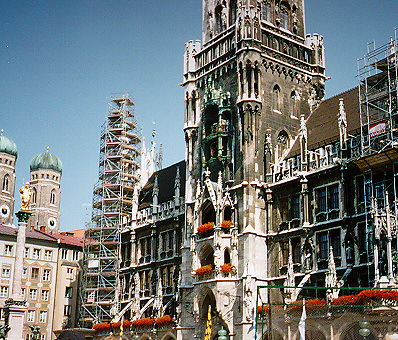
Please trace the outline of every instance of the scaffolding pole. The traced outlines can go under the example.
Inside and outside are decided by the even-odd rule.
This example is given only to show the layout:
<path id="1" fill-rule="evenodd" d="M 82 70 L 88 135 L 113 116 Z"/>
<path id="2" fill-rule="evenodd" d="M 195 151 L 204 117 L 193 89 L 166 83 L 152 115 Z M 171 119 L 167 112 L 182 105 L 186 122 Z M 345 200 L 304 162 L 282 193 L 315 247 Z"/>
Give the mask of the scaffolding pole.
<path id="1" fill-rule="evenodd" d="M 92 214 L 91 222 L 86 228 L 84 250 L 82 298 L 81 324 L 88 327 L 95 323 L 110 321 L 120 308 L 120 282 L 119 277 L 121 253 L 121 230 L 131 223 L 132 200 L 134 187 L 139 180 L 138 172 L 141 140 L 134 114 L 133 108 L 134 104 L 128 94 L 114 97 L 108 107 L 107 119 L 102 128 L 100 142 L 99 179 L 94 188 Z"/>

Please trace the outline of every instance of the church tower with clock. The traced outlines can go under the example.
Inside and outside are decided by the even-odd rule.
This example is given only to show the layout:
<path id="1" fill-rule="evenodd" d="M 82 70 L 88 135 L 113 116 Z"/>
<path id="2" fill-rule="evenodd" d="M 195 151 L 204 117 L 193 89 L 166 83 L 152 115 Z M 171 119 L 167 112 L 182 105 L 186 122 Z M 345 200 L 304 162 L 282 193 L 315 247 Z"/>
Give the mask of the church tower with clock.
<path id="1" fill-rule="evenodd" d="M 13 221 L 14 203 L 14 195 L 16 178 L 15 171 L 15 165 L 18 154 L 17 146 L 11 139 L 3 135 L 3 131 L 1 131 L 0 136 L 0 225 L 11 225 Z"/>
<path id="2" fill-rule="evenodd" d="M 282 166 L 282 161 L 299 132 L 301 119 L 306 119 L 323 98 L 325 75 L 323 37 L 305 34 L 304 0 L 203 0 L 202 41 L 191 41 L 186 44 L 184 59 L 185 121 L 184 127 L 186 146 L 187 180 L 186 185 L 186 231 L 182 249 L 183 263 L 181 282 L 181 310 L 178 337 L 184 339 L 193 334 L 200 339 L 206 332 L 206 317 L 210 311 L 212 319 L 212 335 L 222 328 L 237 339 L 253 339 L 253 326 L 256 286 L 265 285 L 268 270 L 266 233 L 267 233 L 266 217 L 270 212 L 270 201 L 263 193 L 266 186 L 272 184 L 272 168 Z"/>
<path id="3" fill-rule="evenodd" d="M 33 157 L 30 163 L 30 185 L 33 190 L 30 207 L 32 211 L 32 215 L 29 220 L 29 225 L 31 228 L 38 229 L 49 232 L 58 232 L 60 225 L 60 194 L 61 196 L 60 184 L 62 173 L 62 162 L 57 156 L 50 153 L 48 152 L 41 153 Z"/>

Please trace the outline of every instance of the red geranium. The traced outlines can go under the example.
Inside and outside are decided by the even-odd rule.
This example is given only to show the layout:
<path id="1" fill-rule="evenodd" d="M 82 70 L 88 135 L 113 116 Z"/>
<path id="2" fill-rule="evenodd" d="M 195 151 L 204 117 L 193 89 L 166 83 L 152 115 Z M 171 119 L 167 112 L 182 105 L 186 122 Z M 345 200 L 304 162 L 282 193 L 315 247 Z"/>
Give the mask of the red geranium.
<path id="1" fill-rule="evenodd" d="M 231 263 L 226 263 L 220 266 L 221 267 L 221 271 L 225 273 L 230 273 L 232 271 L 232 267 Z"/>
<path id="2" fill-rule="evenodd" d="M 147 327 L 153 325 L 155 323 L 155 319 L 148 317 L 147 318 L 143 318 L 131 321 L 134 326 L 141 327 Z"/>
<path id="3" fill-rule="evenodd" d="M 207 222 L 209 223 L 205 223 L 199 226 L 197 230 L 199 234 L 200 233 L 203 233 L 213 230 L 214 226 L 214 222 Z"/>
<path id="4" fill-rule="evenodd" d="M 221 228 L 226 229 L 224 230 L 229 230 L 229 229 L 232 225 L 232 221 L 226 220 L 224 220 L 221 224 Z"/>
<path id="5" fill-rule="evenodd" d="M 124 320 L 123 323 L 123 328 L 128 328 L 131 324 L 132 323 L 128 320 Z M 113 323 L 111 325 L 112 328 L 120 328 L 122 323 L 121 322 L 120 320 L 119 322 Z"/>
<path id="6" fill-rule="evenodd" d="M 104 323 L 100 323 L 93 325 L 93 327 L 92 328 L 97 331 L 104 330 L 109 330 L 111 326 L 112 325 L 108 322 L 102 322 Z"/>
<path id="7" fill-rule="evenodd" d="M 160 317 L 155 320 L 155 323 L 160 326 L 172 323 L 173 321 L 172 317 L 169 315 L 165 315 L 161 317 Z"/>
<path id="8" fill-rule="evenodd" d="M 320 306 L 324 306 L 327 304 L 326 301 L 327 300 L 315 298 L 317 299 L 313 299 L 305 300 L 305 305 L 307 310 L 311 310 L 319 307 Z M 293 310 L 301 309 L 303 305 L 303 301 L 301 300 L 297 300 L 299 301 L 292 302 L 289 307 Z"/>
<path id="9" fill-rule="evenodd" d="M 214 270 L 213 269 L 212 265 L 207 265 L 203 266 L 195 270 L 195 274 L 198 276 L 202 276 L 210 273 Z"/>

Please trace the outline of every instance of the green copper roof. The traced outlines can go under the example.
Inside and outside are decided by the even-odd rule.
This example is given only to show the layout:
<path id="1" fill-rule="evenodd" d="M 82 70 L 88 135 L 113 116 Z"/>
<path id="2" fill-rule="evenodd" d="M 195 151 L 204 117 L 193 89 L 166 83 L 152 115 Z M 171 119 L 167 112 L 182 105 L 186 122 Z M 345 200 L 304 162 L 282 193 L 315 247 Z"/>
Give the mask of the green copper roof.
<path id="1" fill-rule="evenodd" d="M 55 170 L 59 172 L 62 172 L 62 163 L 60 159 L 56 156 L 48 152 L 46 152 L 37 155 L 33 157 L 30 163 L 30 169 L 31 171 L 41 169 L 50 169 Z"/>
<path id="2" fill-rule="evenodd" d="M 0 153 L 6 153 L 13 156 L 17 157 L 18 153 L 17 147 L 14 141 L 7 137 L 1 134 L 0 135 Z"/>

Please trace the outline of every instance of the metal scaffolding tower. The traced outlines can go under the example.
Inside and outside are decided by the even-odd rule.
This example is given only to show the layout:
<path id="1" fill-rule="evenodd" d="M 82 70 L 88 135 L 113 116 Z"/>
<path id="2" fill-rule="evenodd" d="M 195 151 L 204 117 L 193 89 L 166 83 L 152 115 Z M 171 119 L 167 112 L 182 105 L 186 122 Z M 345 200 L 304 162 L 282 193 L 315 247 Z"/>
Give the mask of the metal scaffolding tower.
<path id="1" fill-rule="evenodd" d="M 365 230 L 367 249 L 367 256 L 369 263 L 373 260 L 374 268 L 374 285 L 378 286 L 383 278 L 387 278 L 389 286 L 395 285 L 393 270 L 393 257 L 398 254 L 398 242 L 396 228 L 398 221 L 397 191 L 398 187 L 398 102 L 397 92 L 398 76 L 398 48 L 397 31 L 395 31 L 395 39 L 390 38 L 390 42 L 376 49 L 374 43 L 368 45 L 368 53 L 358 61 L 359 96 L 361 132 L 361 156 L 356 162 L 360 169 L 364 171 L 363 190 L 366 213 L 366 223 Z"/>
<path id="2" fill-rule="evenodd" d="M 93 199 L 93 206 L 91 224 L 86 228 L 84 252 L 82 296 L 83 301 L 82 324 L 88 326 L 93 323 L 110 321 L 115 313 L 120 309 L 119 292 L 120 249 L 121 245 L 121 230 L 131 222 L 132 201 L 134 186 L 140 180 L 138 175 L 141 138 L 138 133 L 133 108 L 133 103 L 127 94 L 118 98 L 114 98 L 109 105 L 107 119 L 102 128 L 100 143 L 99 180 L 94 188 Z"/>
<path id="3" fill-rule="evenodd" d="M 384 150 L 385 148 L 393 146 L 398 138 L 397 88 L 398 72 L 398 43 L 396 35 L 394 40 L 392 37 L 388 43 L 376 49 L 373 44 L 368 46 L 369 51 L 363 58 L 358 60 L 359 97 L 360 105 L 360 117 L 362 129 L 362 155 L 364 156 Z"/>

